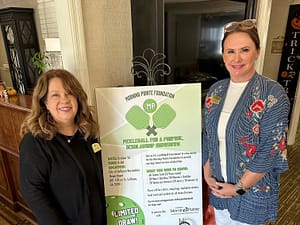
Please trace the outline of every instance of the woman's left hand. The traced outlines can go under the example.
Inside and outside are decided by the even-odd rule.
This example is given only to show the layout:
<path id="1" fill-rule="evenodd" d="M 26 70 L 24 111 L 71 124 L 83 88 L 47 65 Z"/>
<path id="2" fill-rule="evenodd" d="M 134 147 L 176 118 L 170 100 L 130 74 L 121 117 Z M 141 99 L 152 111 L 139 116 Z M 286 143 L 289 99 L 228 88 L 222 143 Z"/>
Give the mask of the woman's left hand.
<path id="1" fill-rule="evenodd" d="M 225 183 L 216 182 L 218 188 L 213 188 L 211 193 L 217 197 L 222 198 L 229 198 L 234 196 L 237 195 L 235 188 L 233 184 Z"/>

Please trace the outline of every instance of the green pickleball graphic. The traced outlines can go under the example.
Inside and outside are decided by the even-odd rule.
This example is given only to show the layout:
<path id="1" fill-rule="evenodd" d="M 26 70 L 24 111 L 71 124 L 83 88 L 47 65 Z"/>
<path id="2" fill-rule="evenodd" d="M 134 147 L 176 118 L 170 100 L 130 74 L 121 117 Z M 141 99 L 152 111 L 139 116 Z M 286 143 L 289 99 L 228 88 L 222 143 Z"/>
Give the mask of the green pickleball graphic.
<path id="1" fill-rule="evenodd" d="M 153 118 L 153 124 L 158 128 L 165 128 L 173 121 L 176 116 L 176 112 L 167 104 L 162 104 L 154 114 L 152 120 Z"/>
<path id="2" fill-rule="evenodd" d="M 144 225 L 145 225 L 145 217 L 143 212 L 140 206 L 135 202 L 131 199 L 123 196 L 107 196 L 106 199 L 107 209 L 106 207 L 107 213 L 107 217 L 108 221 L 107 221 L 109 225 L 131 224 Z"/>
<path id="3" fill-rule="evenodd" d="M 145 102 L 144 100 L 143 107 L 145 111 L 145 112 L 150 113 L 151 113 L 155 112 L 157 108 L 157 104 L 155 100 L 151 99 L 147 99 Z"/>
<path id="4" fill-rule="evenodd" d="M 148 127 L 150 119 L 149 115 L 145 112 L 140 107 L 135 105 L 127 112 L 125 117 L 128 122 L 134 127 L 137 129 L 144 129 Z"/>

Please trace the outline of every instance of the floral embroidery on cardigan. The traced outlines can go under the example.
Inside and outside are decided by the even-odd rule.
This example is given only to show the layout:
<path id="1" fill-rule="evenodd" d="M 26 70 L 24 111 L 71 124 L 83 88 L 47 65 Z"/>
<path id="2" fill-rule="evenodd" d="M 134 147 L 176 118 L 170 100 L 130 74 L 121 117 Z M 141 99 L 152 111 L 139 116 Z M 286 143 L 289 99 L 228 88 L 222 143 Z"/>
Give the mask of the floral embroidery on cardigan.
<path id="1" fill-rule="evenodd" d="M 283 126 L 282 123 L 278 123 L 277 125 L 278 129 L 274 130 L 273 131 L 274 135 L 275 133 L 273 140 L 274 138 L 275 143 L 273 144 L 273 148 L 270 153 L 272 155 L 270 156 L 274 156 L 279 150 L 281 156 L 283 160 L 287 160 L 287 152 L 286 141 L 286 137 L 287 127 L 283 132 L 280 128 Z"/>
<path id="2" fill-rule="evenodd" d="M 258 135 L 260 131 L 260 127 L 258 123 L 260 118 L 261 118 L 262 113 L 265 109 L 266 108 L 265 103 L 263 100 L 259 99 L 257 100 L 256 100 L 250 105 L 249 109 L 246 113 L 246 117 L 249 118 L 253 118 L 253 119 L 256 123 L 253 127 L 252 129 L 253 133 Z"/>
<path id="3" fill-rule="evenodd" d="M 260 130 L 260 128 L 259 124 L 255 124 L 253 128 L 252 129 L 253 133 L 255 134 L 259 134 Z"/>
<path id="4" fill-rule="evenodd" d="M 207 96 L 205 100 L 205 105 L 207 109 L 207 112 L 209 112 L 213 109 L 210 108 L 214 105 L 212 104 L 219 104 L 221 102 L 221 98 L 219 94 L 220 91 L 221 93 L 223 86 L 221 85 L 213 91 L 210 96 Z"/>
<path id="5" fill-rule="evenodd" d="M 253 113 L 258 114 L 263 111 L 265 109 L 265 105 L 264 101 L 263 101 L 259 99 L 255 101 L 254 102 L 250 107 L 250 109 Z M 261 117 L 258 115 L 257 115 L 257 117 Z"/>
<path id="6" fill-rule="evenodd" d="M 205 103 L 207 108 L 209 108 L 214 104 L 219 104 L 221 100 L 221 97 L 219 96 L 214 96 L 210 97 L 206 98 L 206 99 Z"/>
<path id="7" fill-rule="evenodd" d="M 257 136 L 260 132 L 260 128 L 259 121 L 261 118 L 266 108 L 271 108 L 275 103 L 276 105 L 277 100 L 273 95 L 269 95 L 267 99 L 263 101 L 262 99 L 257 99 L 257 96 L 259 96 L 259 91 L 257 91 L 254 95 L 254 102 L 250 105 L 249 109 L 246 113 L 246 117 L 250 119 L 252 118 L 256 123 L 255 124 L 252 128 L 252 132 Z M 240 140 L 242 144 L 246 147 L 246 153 L 245 153 L 247 157 L 252 157 L 256 154 L 257 146 L 254 144 L 249 143 L 246 141 L 250 138 L 248 137 L 241 137 Z M 276 152 L 272 153 L 270 154 L 276 154 L 274 153 Z"/>
<path id="8" fill-rule="evenodd" d="M 269 185 L 265 185 L 265 186 L 260 185 L 258 186 L 259 185 L 253 187 L 255 193 L 256 192 L 261 192 L 266 191 L 264 192 L 269 192 L 271 188 L 270 187 Z"/>
<path id="9" fill-rule="evenodd" d="M 246 141 L 250 138 L 248 137 L 243 137 L 241 138 L 240 139 L 241 143 L 245 146 L 246 146 L 246 156 L 249 157 L 253 157 L 256 152 L 257 148 L 255 144 L 251 144 Z"/>
<path id="10" fill-rule="evenodd" d="M 246 117 L 249 118 L 251 118 L 252 117 L 254 121 L 258 122 L 260 118 L 261 118 L 263 113 L 266 108 L 271 108 L 273 105 L 277 103 L 277 97 L 276 99 L 273 95 L 269 95 L 267 99 L 263 101 L 264 100 L 259 99 L 255 99 L 253 103 L 250 105 L 249 109 L 246 113 Z"/>

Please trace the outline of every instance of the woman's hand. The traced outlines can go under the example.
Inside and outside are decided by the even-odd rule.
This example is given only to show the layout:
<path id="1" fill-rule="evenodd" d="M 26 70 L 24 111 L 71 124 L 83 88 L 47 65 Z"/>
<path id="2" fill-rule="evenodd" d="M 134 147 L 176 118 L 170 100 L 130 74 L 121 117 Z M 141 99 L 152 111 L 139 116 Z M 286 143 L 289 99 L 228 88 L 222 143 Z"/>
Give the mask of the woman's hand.
<path id="1" fill-rule="evenodd" d="M 208 159 L 203 168 L 204 175 L 204 178 L 209 187 L 212 189 L 212 187 L 216 187 L 215 186 L 216 181 L 214 177 L 212 177 L 210 167 L 209 161 Z"/>
<path id="2" fill-rule="evenodd" d="M 218 188 L 217 184 L 215 183 L 217 183 L 215 178 L 213 177 L 204 177 L 206 182 L 211 190 Z"/>
<path id="3" fill-rule="evenodd" d="M 204 168 L 204 178 L 209 187 L 214 195 L 221 198 L 228 198 L 237 195 L 234 185 L 227 183 L 223 183 L 217 182 L 215 178 L 211 175 L 209 160 L 205 163 L 203 170 Z"/>
<path id="4" fill-rule="evenodd" d="M 210 164 L 209 165 L 209 161 L 208 159 L 203 168 L 204 175 L 204 178 L 207 184 L 211 190 L 217 189 L 219 186 L 215 183 L 217 183 L 215 178 L 211 175 Z"/>
<path id="5" fill-rule="evenodd" d="M 212 189 L 212 194 L 216 196 L 216 197 L 223 198 L 229 198 L 237 195 L 235 188 L 233 184 L 225 183 L 215 182 L 215 184 Z"/>

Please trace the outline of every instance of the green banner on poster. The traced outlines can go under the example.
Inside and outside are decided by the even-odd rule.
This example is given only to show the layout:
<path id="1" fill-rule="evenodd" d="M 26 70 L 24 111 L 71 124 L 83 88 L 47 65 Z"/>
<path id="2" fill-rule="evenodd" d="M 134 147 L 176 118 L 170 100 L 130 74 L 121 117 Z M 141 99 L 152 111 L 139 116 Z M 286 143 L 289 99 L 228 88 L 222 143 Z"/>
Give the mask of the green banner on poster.
<path id="1" fill-rule="evenodd" d="M 201 155 L 201 84 L 181 84 L 176 85 L 140 86 L 136 87 L 96 88 L 96 96 L 101 138 L 104 175 L 106 193 L 108 224 L 113 225 L 126 225 L 130 224 L 147 225 L 163 225 L 167 224 L 182 225 L 202 225 L 202 184 Z"/>

